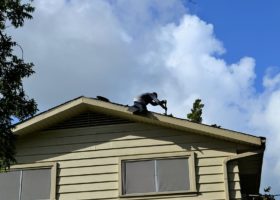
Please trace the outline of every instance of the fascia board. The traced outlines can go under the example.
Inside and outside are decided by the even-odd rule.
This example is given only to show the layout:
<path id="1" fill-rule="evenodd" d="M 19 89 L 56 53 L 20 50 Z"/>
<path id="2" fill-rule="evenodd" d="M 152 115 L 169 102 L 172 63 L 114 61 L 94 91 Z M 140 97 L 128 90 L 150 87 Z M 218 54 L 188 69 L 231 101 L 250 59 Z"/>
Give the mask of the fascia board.
<path id="1" fill-rule="evenodd" d="M 95 109 L 98 110 L 130 119 L 140 122 L 144 122 L 163 126 L 183 131 L 194 132 L 214 137 L 231 141 L 241 143 L 259 146 L 263 145 L 262 144 L 262 138 L 254 136 L 238 132 L 217 128 L 212 127 L 205 125 L 192 122 L 185 120 L 175 118 L 154 113 L 151 113 L 146 116 L 137 115 L 133 115 L 128 111 L 126 107 L 105 102 L 101 102 L 93 99 L 84 98 L 84 102 L 89 105 L 95 106 Z"/>
<path id="2" fill-rule="evenodd" d="M 155 113 L 150 113 L 144 116 L 138 115 L 134 115 L 130 112 L 129 112 L 127 107 L 125 106 L 93 99 L 85 97 L 81 97 L 77 99 L 72 101 L 71 101 L 56 108 L 41 114 L 16 126 L 16 128 L 12 131 L 16 134 L 21 134 L 30 130 L 37 124 L 50 121 L 55 116 L 74 107 L 78 107 L 82 104 L 91 110 L 98 111 L 112 115 L 118 116 L 124 118 L 138 122 L 141 122 L 151 124 L 158 125 L 183 131 L 199 133 L 204 135 L 218 138 L 234 142 L 258 146 L 262 146 L 262 138 L 238 132 L 217 128 L 211 127 L 206 125 L 195 123 L 185 120 L 179 119 L 172 117 L 162 115 Z"/>
<path id="3" fill-rule="evenodd" d="M 56 116 L 59 115 L 65 111 L 69 109 L 73 108 L 83 103 L 82 98 L 80 98 L 73 101 L 71 101 L 58 107 L 54 109 L 50 109 L 50 111 L 47 111 L 40 114 L 28 120 L 17 125 L 16 126 L 14 130 L 13 128 L 13 133 L 17 135 L 17 134 L 21 134 L 27 132 L 32 129 L 32 128 L 38 124 L 42 123 L 42 122 L 46 123 Z"/>

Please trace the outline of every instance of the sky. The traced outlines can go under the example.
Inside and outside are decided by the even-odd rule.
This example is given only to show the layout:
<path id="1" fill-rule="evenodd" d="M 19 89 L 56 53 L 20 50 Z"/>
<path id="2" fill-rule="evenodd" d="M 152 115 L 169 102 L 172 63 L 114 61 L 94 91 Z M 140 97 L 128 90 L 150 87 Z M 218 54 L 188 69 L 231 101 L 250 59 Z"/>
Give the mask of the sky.
<path id="1" fill-rule="evenodd" d="M 34 63 L 36 73 L 24 81 L 24 86 L 29 96 L 36 99 L 40 112 L 82 95 L 90 97 L 104 96 L 115 102 L 123 104 L 132 104 L 133 97 L 143 92 L 157 92 L 160 99 L 168 99 L 168 114 L 172 113 L 174 116 L 184 118 L 190 110 L 195 99 L 200 98 L 205 105 L 203 112 L 203 123 L 220 125 L 225 128 L 266 137 L 267 143 L 263 167 L 262 188 L 271 185 L 273 193 L 280 193 L 280 144 L 280 109 L 280 61 L 278 57 L 280 38 L 280 14 L 279 10 L 280 2 L 275 0 L 246 1 L 242 0 L 229 1 L 219 0 L 204 1 L 198 0 L 185 1 L 177 0 L 143 0 L 139 1 L 123 0 L 36 0 L 32 3 L 36 8 L 32 20 L 26 22 L 23 28 L 9 31 L 24 50 L 24 59 Z M 148 109 L 163 113 L 163 110 L 149 107 Z"/>

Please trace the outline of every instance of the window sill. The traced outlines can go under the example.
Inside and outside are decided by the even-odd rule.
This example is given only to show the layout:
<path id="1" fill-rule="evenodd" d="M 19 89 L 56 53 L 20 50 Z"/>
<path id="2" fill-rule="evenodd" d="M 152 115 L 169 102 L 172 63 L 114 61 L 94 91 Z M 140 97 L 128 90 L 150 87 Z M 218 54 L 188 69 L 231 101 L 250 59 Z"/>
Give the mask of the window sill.
<path id="1" fill-rule="evenodd" d="M 183 196 L 181 195 L 186 196 L 195 196 L 199 193 L 196 191 L 168 191 L 166 192 L 159 192 L 143 193 L 126 194 L 125 194 L 118 196 L 121 198 L 138 199 L 136 198 L 141 197 L 158 196 L 168 196 L 173 195 L 171 196 L 176 195 Z"/>

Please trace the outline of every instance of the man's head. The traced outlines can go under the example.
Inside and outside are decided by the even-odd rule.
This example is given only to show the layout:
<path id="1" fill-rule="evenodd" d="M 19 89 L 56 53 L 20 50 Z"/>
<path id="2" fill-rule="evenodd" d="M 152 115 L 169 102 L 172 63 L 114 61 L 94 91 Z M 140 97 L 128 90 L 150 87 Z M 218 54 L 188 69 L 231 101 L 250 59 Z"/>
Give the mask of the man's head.
<path id="1" fill-rule="evenodd" d="M 151 93 L 154 95 L 155 95 L 156 99 L 158 96 L 156 92 L 155 92 Z"/>

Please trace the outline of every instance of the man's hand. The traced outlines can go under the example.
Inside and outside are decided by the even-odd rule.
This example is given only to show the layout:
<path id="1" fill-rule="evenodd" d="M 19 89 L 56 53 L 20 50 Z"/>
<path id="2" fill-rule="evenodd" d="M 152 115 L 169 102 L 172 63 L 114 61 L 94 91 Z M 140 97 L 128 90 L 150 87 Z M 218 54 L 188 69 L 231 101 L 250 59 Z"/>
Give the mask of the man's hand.
<path id="1" fill-rule="evenodd" d="M 167 106 L 166 103 L 167 105 L 167 100 L 163 100 L 159 102 L 161 103 L 160 104 L 163 109 L 167 110 Z"/>

